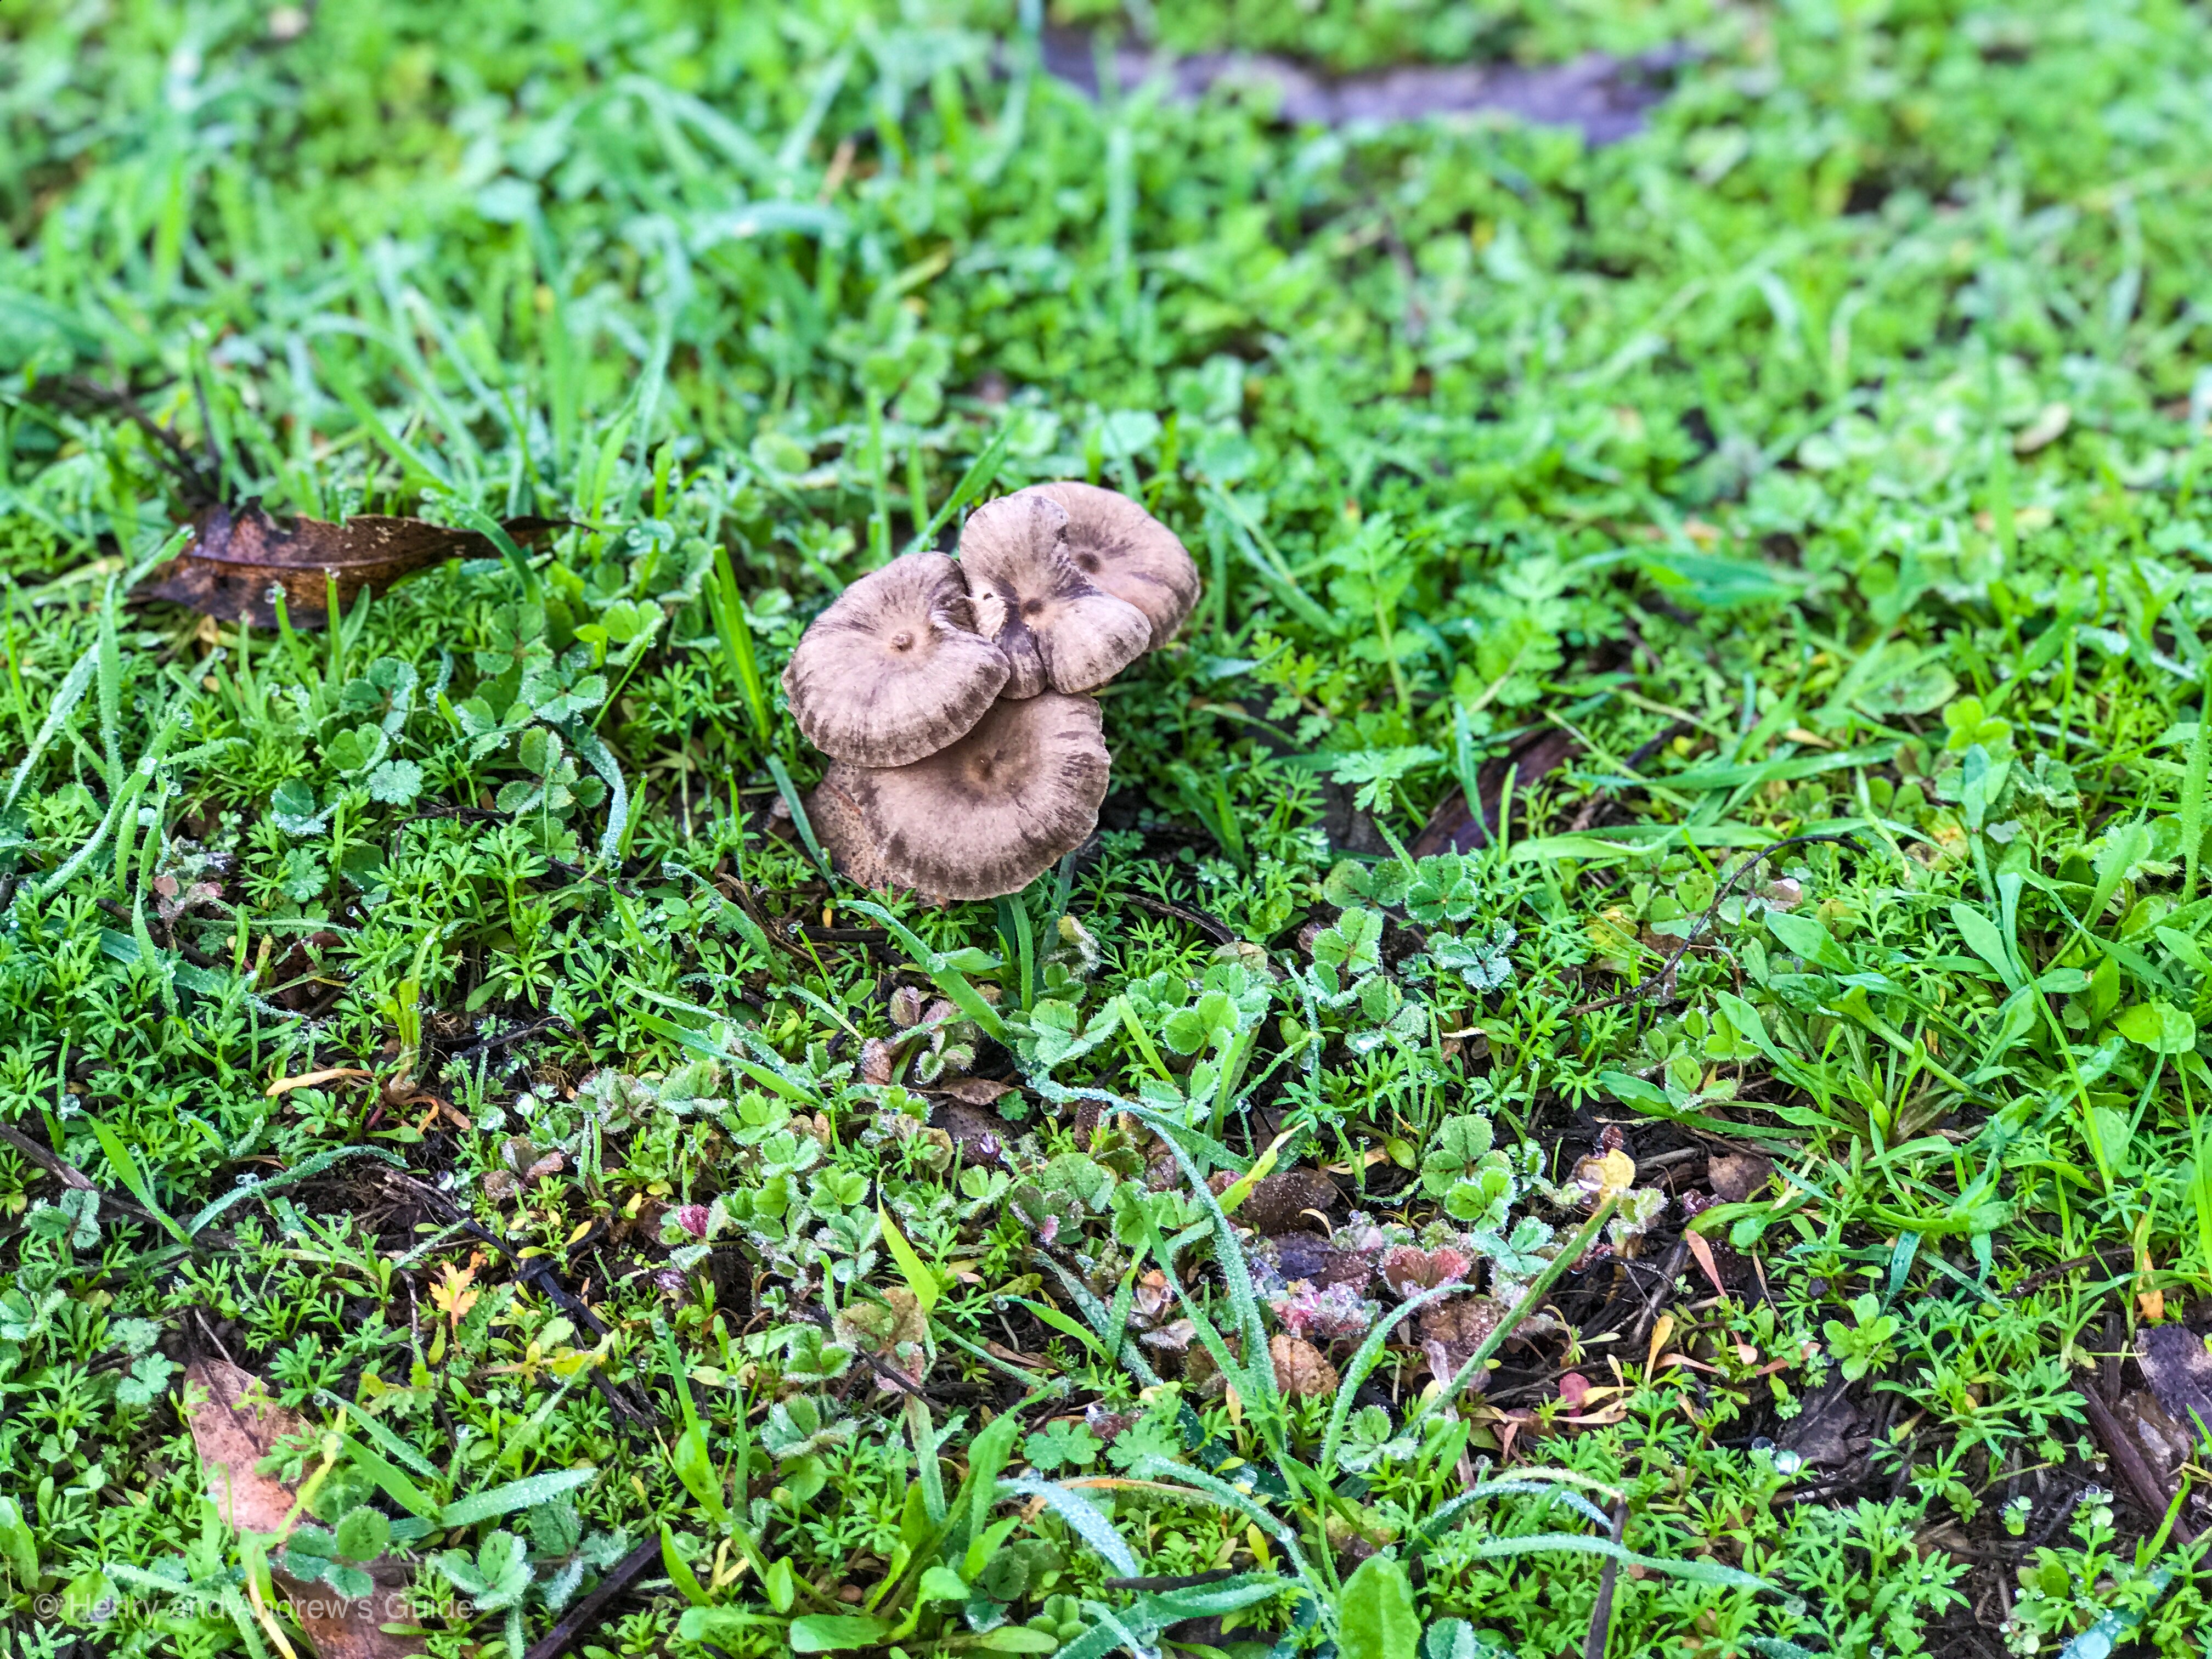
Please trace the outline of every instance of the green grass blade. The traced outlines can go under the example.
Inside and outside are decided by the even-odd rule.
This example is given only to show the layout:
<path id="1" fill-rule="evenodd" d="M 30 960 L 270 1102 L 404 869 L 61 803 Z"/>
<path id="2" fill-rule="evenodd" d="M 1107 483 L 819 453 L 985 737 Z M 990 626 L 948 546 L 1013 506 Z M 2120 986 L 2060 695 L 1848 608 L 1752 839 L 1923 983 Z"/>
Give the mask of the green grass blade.
<path id="1" fill-rule="evenodd" d="M 1620 1203 L 1617 1198 L 1607 1200 L 1529 1284 L 1524 1293 L 1498 1322 L 1444 1387 L 1429 1396 L 1405 1425 L 1405 1433 L 1416 1434 L 1432 1413 L 1449 1402 L 1489 1360 L 1526 1316 L 1540 1304 L 1540 1298 L 1566 1270 L 1590 1248 Z"/>
<path id="2" fill-rule="evenodd" d="M 441 1523 L 441 1507 L 401 1470 L 374 1450 L 344 1434 L 340 1433 L 353 1462 L 395 1501 L 422 1520 Z"/>
<path id="3" fill-rule="evenodd" d="M 359 1145 L 330 1148 L 273 1176 L 243 1187 L 234 1187 L 194 1214 L 186 1225 L 187 1233 L 195 1234 L 237 1204 L 317 1175 L 348 1157 L 364 1155 L 377 1158 L 397 1168 L 405 1169 L 404 1160 L 385 1148 Z"/>
<path id="4" fill-rule="evenodd" d="M 961 511 L 990 488 L 995 480 L 1015 428 L 1012 422 L 1004 422 L 964 471 L 945 501 L 908 543 L 905 552 L 925 550 L 933 545 L 939 532 Z"/>
<path id="5" fill-rule="evenodd" d="M 545 1473 L 507 1484 L 445 1505 L 440 1516 L 440 1523 L 446 1528 L 465 1527 L 538 1504 L 576 1490 L 598 1478 L 599 1472 L 595 1467 L 585 1467 Z"/>
<path id="6" fill-rule="evenodd" d="M 809 855 L 826 878 L 835 878 L 834 870 L 812 828 L 802 796 L 780 757 L 769 754 L 763 761 L 791 814 L 793 826 Z"/>
<path id="7" fill-rule="evenodd" d="M 610 864 L 617 862 L 629 817 L 629 798 L 621 769 L 611 750 L 592 730 L 580 723 L 571 721 L 561 728 L 574 749 L 607 787 L 610 797 L 606 823 L 600 838 L 599 856 Z"/>
<path id="8" fill-rule="evenodd" d="M 112 1128 L 95 1117 L 89 1123 L 112 1171 L 145 1211 L 154 1216 L 179 1243 L 189 1243 L 190 1234 L 166 1212 L 155 1196 L 151 1188 L 132 1155 Z"/>
<path id="9" fill-rule="evenodd" d="M 0 799 L 0 812 L 12 807 L 46 748 L 51 744 L 84 696 L 102 659 L 103 645 L 97 644 L 87 649 L 73 665 L 55 694 L 55 698 L 23 758 L 13 775 L 4 799 Z"/>
<path id="10" fill-rule="evenodd" d="M 500 521 L 465 501 L 448 497 L 446 509 L 458 523 L 487 538 L 520 582 L 526 600 L 534 605 L 544 604 L 544 584 L 526 551 L 519 545 Z"/>
<path id="11" fill-rule="evenodd" d="M 759 668 L 750 624 L 726 548 L 716 548 L 714 567 L 707 591 L 710 614 L 732 670 L 737 678 L 757 736 L 764 741 L 771 735 L 771 722 L 767 690 Z"/>
<path id="12" fill-rule="evenodd" d="M 345 1401 L 328 1389 L 318 1389 L 316 1398 L 331 1409 L 346 1413 L 348 1421 L 359 1426 L 385 1452 L 417 1474 L 432 1480 L 438 1479 L 438 1471 L 427 1457 L 377 1417 Z"/>
<path id="13" fill-rule="evenodd" d="M 1759 1591 L 1773 1591 L 1776 1587 L 1765 1579 L 1717 1562 L 1671 1560 L 1631 1551 L 1606 1539 L 1569 1534 L 1537 1534 L 1521 1536 L 1485 1540 L 1465 1547 L 1470 1559 L 1493 1559 L 1533 1553 L 1561 1553 L 1602 1556 L 1648 1572 L 1713 1587 Z"/>
<path id="14" fill-rule="evenodd" d="M 1098 1510 L 1076 1491 L 1032 1475 L 1000 1481 L 1002 1488 L 1017 1495 L 1037 1498 L 1121 1577 L 1139 1577 L 1143 1571 L 1138 1559 L 1121 1534 Z M 1176 1465 L 1178 1474 L 1188 1472 Z"/>

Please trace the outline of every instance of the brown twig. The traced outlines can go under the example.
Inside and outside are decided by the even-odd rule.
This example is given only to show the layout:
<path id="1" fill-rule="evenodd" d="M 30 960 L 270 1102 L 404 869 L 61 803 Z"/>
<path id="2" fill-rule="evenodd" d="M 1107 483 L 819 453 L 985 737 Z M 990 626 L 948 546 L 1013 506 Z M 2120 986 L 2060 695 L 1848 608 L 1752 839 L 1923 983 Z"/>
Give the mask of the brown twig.
<path id="1" fill-rule="evenodd" d="M 468 1060 L 530 1038 L 557 1026 L 573 1032 L 574 1029 L 565 1018 L 556 1014 L 550 1015 L 514 1030 L 454 1051 L 445 1057 L 449 1061 Z"/>
<path id="2" fill-rule="evenodd" d="M 157 455 L 174 471 L 194 505 L 211 504 L 221 500 L 219 469 L 188 448 L 173 431 L 154 420 L 125 388 L 109 387 L 87 376 L 70 374 L 52 377 L 40 383 L 64 392 L 67 399 L 102 405 L 121 415 L 154 440 Z"/>
<path id="3" fill-rule="evenodd" d="M 61 1180 L 64 1186 L 76 1190 L 97 1192 L 100 1190 L 84 1174 L 47 1149 L 40 1146 L 10 1124 L 0 1123 L 0 1137 L 21 1153 Z"/>
<path id="4" fill-rule="evenodd" d="M 1175 903 L 1141 894 L 1124 895 L 1125 901 L 1137 908 L 1161 916 L 1179 921 L 1199 929 L 1218 944 L 1231 944 L 1237 939 L 1234 930 L 1213 917 Z"/>
<path id="5" fill-rule="evenodd" d="M 558 1659 L 575 1640 L 598 1626 L 607 1606 L 624 1593 L 647 1569 L 660 1559 L 661 1547 L 657 1537 L 640 1545 L 612 1569 L 603 1581 L 564 1615 L 550 1631 L 526 1650 L 523 1659 Z"/>
<path id="6" fill-rule="evenodd" d="M 1790 837 L 1753 854 L 1730 875 L 1675 950 L 1662 962 L 1657 973 L 1626 991 L 1574 1006 L 1568 1014 L 1574 1018 L 1606 1008 L 1629 1004 L 1671 984 L 1674 969 L 1708 928 L 1722 904 L 1731 896 L 1747 876 L 1761 863 L 1793 847 L 1814 843 L 1838 843 L 1858 847 L 1856 838 L 1847 834 L 1810 834 Z"/>
<path id="7" fill-rule="evenodd" d="M 2094 1388 L 2076 1380 L 2075 1387 L 2085 1407 L 2094 1432 L 2117 1467 L 2138 1504 L 2154 1521 L 2163 1519 L 2172 1508 L 2172 1498 L 2145 1460 L 2127 1430 Z M 2185 1545 L 2194 1541 L 2195 1531 L 2175 1512 L 2172 1529 L 2173 1536 Z"/>
<path id="8" fill-rule="evenodd" d="M 109 1192 L 89 1179 L 84 1173 L 9 1124 L 0 1123 L 0 1139 L 54 1176 L 70 1189 L 96 1194 L 102 1208 L 114 1211 L 148 1225 L 166 1229 L 159 1218 L 132 1200 Z M 210 1233 L 204 1239 L 209 1245 L 227 1246 L 232 1240 L 228 1233 Z"/>
<path id="9" fill-rule="evenodd" d="M 812 944 L 855 944 L 866 945 L 884 945 L 890 941 L 888 930 L 872 928 L 854 928 L 797 924 L 793 929 L 799 937 Z"/>
<path id="10" fill-rule="evenodd" d="M 2110 1255 L 2115 1250 L 2118 1251 L 2124 1261 L 2132 1265 L 2132 1253 L 2128 1246 L 2112 1246 L 2099 1251 L 2076 1257 L 2036 1272 L 2018 1283 L 2006 1294 L 2016 1297 L 2024 1295 L 2074 1271 L 2094 1264 L 2108 1266 Z"/>
<path id="11" fill-rule="evenodd" d="M 864 1346 L 855 1343 L 854 1349 L 868 1364 L 880 1382 L 905 1395 L 926 1399 L 926 1392 L 921 1386 Z M 802 1310 L 834 1338 L 836 1334 L 834 1321 L 826 1310 L 809 1304 Z"/>
<path id="12" fill-rule="evenodd" d="M 1677 1241 L 1663 1264 L 1659 1280 L 1647 1299 L 1632 1336 L 1632 1343 L 1639 1346 L 1646 1341 L 1664 1303 L 1671 1294 L 1675 1279 L 1686 1266 L 1689 1249 L 1686 1234 Z"/>
<path id="13" fill-rule="evenodd" d="M 1619 1563 L 1617 1557 L 1608 1556 L 1605 1561 L 1583 1649 L 1583 1659 L 1604 1659 L 1609 1637 Z M 1623 1540 L 1627 1510 L 1626 1500 L 1618 1500 L 1614 1504 L 1612 1519 L 1611 1540 L 1618 1547 Z"/>

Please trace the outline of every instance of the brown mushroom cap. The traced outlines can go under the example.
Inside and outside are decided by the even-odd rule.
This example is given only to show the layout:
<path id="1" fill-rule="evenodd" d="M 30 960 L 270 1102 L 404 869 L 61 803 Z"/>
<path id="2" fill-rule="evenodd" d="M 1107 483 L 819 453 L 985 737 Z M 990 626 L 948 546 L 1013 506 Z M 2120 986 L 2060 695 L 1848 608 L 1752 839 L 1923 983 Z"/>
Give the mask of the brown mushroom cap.
<path id="1" fill-rule="evenodd" d="M 927 551 L 901 557 L 852 583 L 807 629 L 781 678 L 793 715 L 808 740 L 835 759 L 867 766 L 900 766 L 940 750 L 974 727 L 1008 681 L 1010 664 L 997 646 L 974 629 L 974 611 L 960 568 L 945 555 Z"/>
<path id="2" fill-rule="evenodd" d="M 1109 763 L 1098 702 L 1089 698 L 1047 692 L 1034 697 L 1000 701 L 964 738 L 927 758 L 896 769 L 850 769 L 850 781 L 840 780 L 872 835 L 890 877 L 923 892 L 957 899 L 991 897 L 1018 891 L 1084 841 L 1093 829 L 1108 787 Z"/>
<path id="3" fill-rule="evenodd" d="M 1141 610 L 1096 587 L 1067 557 L 1062 545 L 1069 515 L 1056 501 L 1026 490 L 988 503 L 970 516 L 962 533 L 959 555 L 975 599 L 979 628 L 993 637 L 1012 666 L 1005 695 L 1019 699 L 1036 696 L 1046 687 L 1071 695 L 1100 687 L 1150 647 L 1152 631 Z"/>
<path id="4" fill-rule="evenodd" d="M 1150 625 L 1152 647 L 1166 644 L 1188 617 L 1199 598 L 1200 580 L 1196 566 L 1179 538 L 1135 501 L 1115 491 L 1073 480 L 1036 484 L 1018 494 L 1042 495 L 1060 506 L 1070 514 L 1064 544 L 1066 556 L 1094 586 L 1141 610 Z"/>
<path id="5" fill-rule="evenodd" d="M 811 828 L 836 871 L 861 887 L 880 890 L 893 884 L 873 837 L 867 830 L 853 795 L 854 781 L 860 769 L 842 763 L 833 763 L 818 787 L 807 796 L 805 805 Z"/>

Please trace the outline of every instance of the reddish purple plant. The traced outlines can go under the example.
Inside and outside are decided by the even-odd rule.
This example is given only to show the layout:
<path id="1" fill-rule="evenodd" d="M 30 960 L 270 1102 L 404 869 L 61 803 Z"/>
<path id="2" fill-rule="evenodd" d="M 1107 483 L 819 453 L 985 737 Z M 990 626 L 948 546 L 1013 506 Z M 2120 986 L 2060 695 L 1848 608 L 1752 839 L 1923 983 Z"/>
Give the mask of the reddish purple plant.
<path id="1" fill-rule="evenodd" d="M 1363 1300 L 1349 1285 L 1334 1284 L 1317 1291 L 1307 1280 L 1292 1282 L 1283 1292 L 1270 1299 L 1270 1305 L 1287 1332 L 1316 1343 L 1357 1339 L 1366 1334 L 1380 1310 L 1378 1304 Z"/>
<path id="2" fill-rule="evenodd" d="M 1423 1291 L 1465 1280 L 1474 1264 L 1469 1255 L 1446 1245 L 1427 1252 L 1413 1246 L 1399 1246 L 1385 1253 L 1379 1265 L 1380 1275 L 1402 1301 Z"/>

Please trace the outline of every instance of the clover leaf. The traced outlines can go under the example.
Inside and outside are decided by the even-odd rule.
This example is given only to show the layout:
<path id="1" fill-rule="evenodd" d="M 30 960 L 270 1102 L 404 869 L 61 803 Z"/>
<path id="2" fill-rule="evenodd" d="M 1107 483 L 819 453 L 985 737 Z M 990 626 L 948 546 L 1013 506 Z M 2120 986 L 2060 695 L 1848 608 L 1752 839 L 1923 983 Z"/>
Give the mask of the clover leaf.
<path id="1" fill-rule="evenodd" d="M 1054 1420 L 1026 1437 L 1024 1449 L 1030 1464 L 1043 1474 L 1065 1467 L 1087 1468 L 1097 1461 L 1103 1444 L 1084 1424 Z"/>

